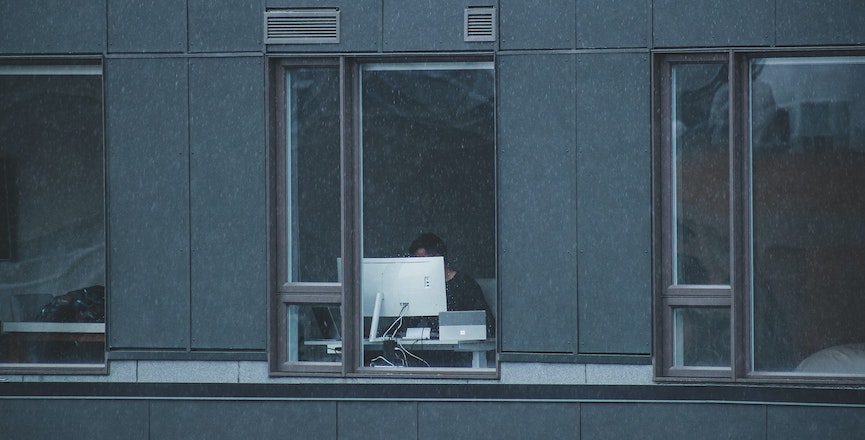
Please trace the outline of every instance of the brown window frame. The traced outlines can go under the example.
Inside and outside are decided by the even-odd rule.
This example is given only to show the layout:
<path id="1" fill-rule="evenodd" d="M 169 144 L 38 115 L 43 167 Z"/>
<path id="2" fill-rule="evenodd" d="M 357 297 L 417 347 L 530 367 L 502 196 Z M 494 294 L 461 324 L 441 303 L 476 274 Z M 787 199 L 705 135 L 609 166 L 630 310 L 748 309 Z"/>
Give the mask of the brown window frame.
<path id="1" fill-rule="evenodd" d="M 416 56 L 397 56 L 365 55 L 343 56 L 314 55 L 304 56 L 274 54 L 268 58 L 268 145 L 269 263 L 269 284 L 272 290 L 269 295 L 268 352 L 270 376 L 378 377 L 481 379 L 496 379 L 499 373 L 498 361 L 490 368 L 478 370 L 462 368 L 376 368 L 364 366 L 360 332 L 361 324 L 360 270 L 362 257 L 361 228 L 362 223 L 360 174 L 361 152 L 359 146 L 359 94 L 358 79 L 361 65 L 367 63 L 460 62 L 495 61 L 491 54 Z M 285 107 L 286 91 L 283 76 L 287 68 L 325 66 L 339 67 L 340 123 L 341 228 L 342 271 L 344 275 L 341 283 L 321 282 L 289 282 L 282 259 L 287 249 L 287 235 L 284 227 L 285 201 Z M 286 348 L 288 343 L 286 311 L 289 305 L 302 305 L 307 304 L 341 306 L 342 361 L 338 363 L 310 362 L 289 362 Z"/>
<path id="2" fill-rule="evenodd" d="M 653 221 L 653 311 L 655 330 L 653 346 L 656 358 L 654 369 L 655 380 L 661 382 L 692 382 L 839 384 L 865 383 L 865 376 L 826 375 L 785 372 L 753 371 L 753 333 L 752 296 L 753 292 L 751 242 L 752 227 L 750 162 L 752 143 L 750 138 L 749 89 L 749 64 L 751 60 L 769 58 L 865 56 L 862 51 L 842 49 L 764 50 L 728 49 L 701 51 L 654 51 L 652 57 L 652 115 Z M 723 63 L 727 65 L 728 93 L 729 221 L 730 285 L 676 285 L 673 281 L 673 232 L 672 149 L 672 66 L 693 63 Z M 730 310 L 730 365 L 722 367 L 674 366 L 672 311 L 674 307 L 722 307 Z"/>
<path id="3" fill-rule="evenodd" d="M 730 308 L 731 322 L 735 319 L 733 292 L 733 285 L 674 285 L 673 280 L 672 236 L 674 232 L 670 218 L 674 201 L 671 186 L 672 167 L 671 134 L 672 82 L 671 75 L 672 67 L 678 64 L 715 64 L 729 62 L 725 53 L 708 53 L 704 54 L 682 54 L 656 55 L 654 59 L 654 101 L 655 113 L 654 147 L 656 186 L 656 219 L 662 219 L 655 224 L 656 250 L 655 262 L 662 262 L 655 270 L 656 331 L 655 351 L 662 361 L 656 363 L 656 377 L 661 378 L 669 377 L 674 378 L 703 377 L 721 380 L 733 377 L 732 368 L 680 366 L 673 366 L 672 311 L 673 307 L 726 307 Z M 731 261 L 731 283 L 734 278 L 733 265 Z M 729 152 L 731 159 L 733 153 L 731 148 Z M 731 257 L 733 257 L 733 246 L 731 246 Z M 731 221 L 733 211 L 730 206 Z"/>

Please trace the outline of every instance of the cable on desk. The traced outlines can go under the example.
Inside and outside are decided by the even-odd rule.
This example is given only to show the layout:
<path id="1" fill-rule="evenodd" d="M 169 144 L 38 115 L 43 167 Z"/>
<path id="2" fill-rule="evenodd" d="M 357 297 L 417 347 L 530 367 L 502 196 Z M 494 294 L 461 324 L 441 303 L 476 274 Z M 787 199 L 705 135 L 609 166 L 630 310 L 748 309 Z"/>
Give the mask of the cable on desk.
<path id="1" fill-rule="evenodd" d="M 400 343 L 398 343 L 398 346 L 394 349 L 400 351 L 404 353 L 404 355 L 407 355 L 412 357 L 425 364 L 426 367 L 430 367 L 430 364 L 422 358 L 414 354 L 407 349 Z M 406 360 L 407 362 L 407 357 Z"/>
<path id="2" fill-rule="evenodd" d="M 397 333 L 401 327 L 404 314 L 405 311 L 408 306 L 407 302 L 402 307 L 397 318 L 382 334 L 382 337 L 387 337 L 389 331 L 393 330 L 391 337 L 396 338 Z M 396 329 L 393 325 L 397 325 Z"/>
<path id="3" fill-rule="evenodd" d="M 394 367 L 396 366 L 384 357 L 383 356 L 379 356 L 371 360 L 369 366 L 372 367 L 376 367 L 375 362 L 381 360 L 379 361 L 383 361 L 389 365 L 389 366 Z"/>

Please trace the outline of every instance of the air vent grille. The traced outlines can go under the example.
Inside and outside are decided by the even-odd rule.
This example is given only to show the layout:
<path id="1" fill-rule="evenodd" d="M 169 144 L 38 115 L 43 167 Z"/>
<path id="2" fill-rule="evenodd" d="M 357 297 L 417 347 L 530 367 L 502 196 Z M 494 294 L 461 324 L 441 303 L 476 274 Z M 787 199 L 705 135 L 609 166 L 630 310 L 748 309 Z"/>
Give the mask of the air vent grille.
<path id="1" fill-rule="evenodd" d="M 465 9 L 464 20 L 464 41 L 469 42 L 492 42 L 496 41 L 496 22 L 495 9 L 492 7 L 470 7 Z"/>
<path id="2" fill-rule="evenodd" d="M 280 10 L 268 10 L 265 14 L 265 44 L 304 44 L 327 43 L 340 43 L 340 13 L 338 9 L 294 9 L 288 10 L 282 9 Z"/>

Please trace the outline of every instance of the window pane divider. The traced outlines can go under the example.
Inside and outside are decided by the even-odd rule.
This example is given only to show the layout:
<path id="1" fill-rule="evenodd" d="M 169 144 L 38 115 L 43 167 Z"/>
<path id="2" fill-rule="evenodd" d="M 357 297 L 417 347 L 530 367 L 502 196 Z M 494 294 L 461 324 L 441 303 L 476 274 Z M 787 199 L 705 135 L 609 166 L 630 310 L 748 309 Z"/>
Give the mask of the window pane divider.
<path id="1" fill-rule="evenodd" d="M 731 378 L 732 370 L 730 367 L 698 367 L 676 366 L 668 368 L 667 375 L 673 377 L 702 377 L 725 378 Z"/>
<path id="2" fill-rule="evenodd" d="M 341 293 L 300 293 L 296 294 L 278 294 L 278 302 L 286 304 L 298 304 L 315 303 L 338 304 L 342 304 L 342 298 Z"/>
<path id="3" fill-rule="evenodd" d="M 341 294 L 342 290 L 342 284 L 338 283 L 285 283 L 278 287 L 277 294 L 325 294 L 330 293 L 337 294 Z"/>
<path id="4" fill-rule="evenodd" d="M 732 294 L 732 288 L 728 285 L 677 285 L 668 287 L 664 293 L 664 297 L 673 296 L 726 296 Z"/>
<path id="5" fill-rule="evenodd" d="M 732 298 L 729 296 L 675 296 L 673 297 L 665 297 L 663 302 L 666 307 L 674 306 L 697 307 L 732 307 Z"/>
<path id="6" fill-rule="evenodd" d="M 700 306 L 698 305 L 726 306 L 733 306 L 733 300 L 732 288 L 729 286 L 707 286 L 683 285 L 681 286 L 672 286 L 667 289 L 662 296 L 664 306 L 675 305 L 683 306 L 688 305 Z"/>

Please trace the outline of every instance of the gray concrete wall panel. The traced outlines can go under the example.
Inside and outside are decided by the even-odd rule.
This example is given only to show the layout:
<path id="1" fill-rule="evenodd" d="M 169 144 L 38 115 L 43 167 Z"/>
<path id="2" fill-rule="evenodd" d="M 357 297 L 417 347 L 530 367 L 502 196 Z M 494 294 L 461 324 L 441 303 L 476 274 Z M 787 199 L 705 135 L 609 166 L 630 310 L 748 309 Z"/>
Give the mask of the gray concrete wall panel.
<path id="1" fill-rule="evenodd" d="M 360 440 L 392 438 L 397 439 L 413 439 L 418 437 L 418 416 L 417 403 L 408 401 L 396 402 L 372 401 L 346 401 L 337 403 L 337 429 L 340 440 Z"/>
<path id="2" fill-rule="evenodd" d="M 649 61 L 646 53 L 617 53 L 613 54 L 585 54 L 577 56 L 577 193 L 579 316 L 579 351 L 585 353 L 619 353 L 648 354 L 651 344 L 651 188 Z"/>
<path id="3" fill-rule="evenodd" d="M 577 302 L 576 279 L 576 244 L 575 70 L 574 55 L 501 55 L 498 59 L 499 89 L 498 93 L 499 117 L 498 125 L 499 195 L 499 240 L 502 350 L 509 351 L 573 353 L 576 349 Z"/>
<path id="4" fill-rule="evenodd" d="M 113 59 L 105 63 L 107 144 L 108 155 L 110 288 L 109 345 L 115 347 L 158 348 L 187 348 L 189 336 L 189 186 L 187 94 L 187 61 L 175 59 Z"/>
<path id="5" fill-rule="evenodd" d="M 29 1 L 0 1 L 0 54 L 56 54 L 79 53 L 103 53 L 105 46 L 105 0 L 33 0 Z"/>
<path id="6" fill-rule="evenodd" d="M 231 401 L 157 401 L 151 403 L 150 418 L 150 438 L 167 440 L 174 439 L 186 440 L 239 439 L 270 439 L 285 438 L 336 439 L 336 402 L 301 402 Z"/>
<path id="7" fill-rule="evenodd" d="M 655 0 L 653 13 L 654 47 L 707 47 L 730 46 L 768 46 L 774 44 L 775 6 L 773 0 L 731 0 L 727 1 L 707 0 Z"/>
<path id="8" fill-rule="evenodd" d="M 264 9 L 261 1 L 211 0 L 188 0 L 189 52 L 218 52 L 261 51 L 263 40 L 263 19 Z"/>
<path id="9" fill-rule="evenodd" d="M 576 20 L 577 44 L 578 48 L 612 48 L 647 47 L 650 32 L 649 25 L 649 3 L 645 0 L 621 0 L 613 2 L 606 0 L 577 0 Z"/>
<path id="10" fill-rule="evenodd" d="M 489 50 L 494 49 L 494 42 L 464 42 L 464 11 L 466 7 L 474 5 L 489 6 L 492 1 L 474 0 L 444 0 L 432 2 L 425 0 L 383 0 L 382 12 L 383 48 L 384 52 L 403 51 Z"/>
<path id="11" fill-rule="evenodd" d="M 860 0 L 829 0 L 818 2 L 806 0 L 777 1 L 777 45 L 840 45 L 865 44 L 865 3 Z"/>
<path id="12" fill-rule="evenodd" d="M 107 12 L 108 22 L 108 51 L 112 53 L 131 53 L 152 52 L 159 53 L 184 52 L 187 48 L 187 2 L 172 0 L 108 0 Z"/>
<path id="13" fill-rule="evenodd" d="M 813 439 L 830 440 L 843 440 L 857 438 L 861 438 L 865 430 L 865 409 L 861 408 L 841 407 L 817 407 L 791 406 L 777 407 L 773 406 L 767 409 L 767 440 Z"/>
<path id="14" fill-rule="evenodd" d="M 553 384 L 535 385 L 466 383 L 458 381 L 401 383 L 385 380 L 368 382 L 274 381 L 253 384 L 203 383 L 95 383 L 62 377 L 52 382 L 48 376 L 26 381 L 0 382 L 0 430 L 5 438 L 300 438 L 467 438 L 692 439 L 837 439 L 860 438 L 865 426 L 865 390 L 854 387 L 805 387 L 782 385 L 671 384 L 618 386 Z"/>
<path id="15" fill-rule="evenodd" d="M 148 440 L 148 402 L 144 401 L 41 399 L 0 399 L 0 435 L 4 439 L 46 439 L 93 440 L 107 439 Z"/>
<path id="16" fill-rule="evenodd" d="M 504 50 L 539 49 L 573 49 L 575 45 L 575 0 L 500 0 L 500 48 Z"/>
<path id="17" fill-rule="evenodd" d="M 496 439 L 580 439 L 580 405 L 560 403 L 488 402 L 458 402 L 448 403 L 420 402 L 418 406 L 418 438 L 425 439 L 445 438 L 455 440 Z"/>
<path id="18" fill-rule="evenodd" d="M 694 403 L 638 403 L 634 404 L 622 403 L 582 404 L 582 438 L 595 440 L 642 439 L 675 439 L 698 438 L 702 440 L 727 439 L 757 440 L 766 438 L 766 409 L 761 406 L 733 405 Z"/>
<path id="19" fill-rule="evenodd" d="M 264 62 L 262 58 L 203 58 L 190 60 L 190 163 L 191 261 L 192 347 L 197 348 L 220 349 L 266 349 L 266 307 L 267 287 L 265 167 L 264 114 Z"/>

